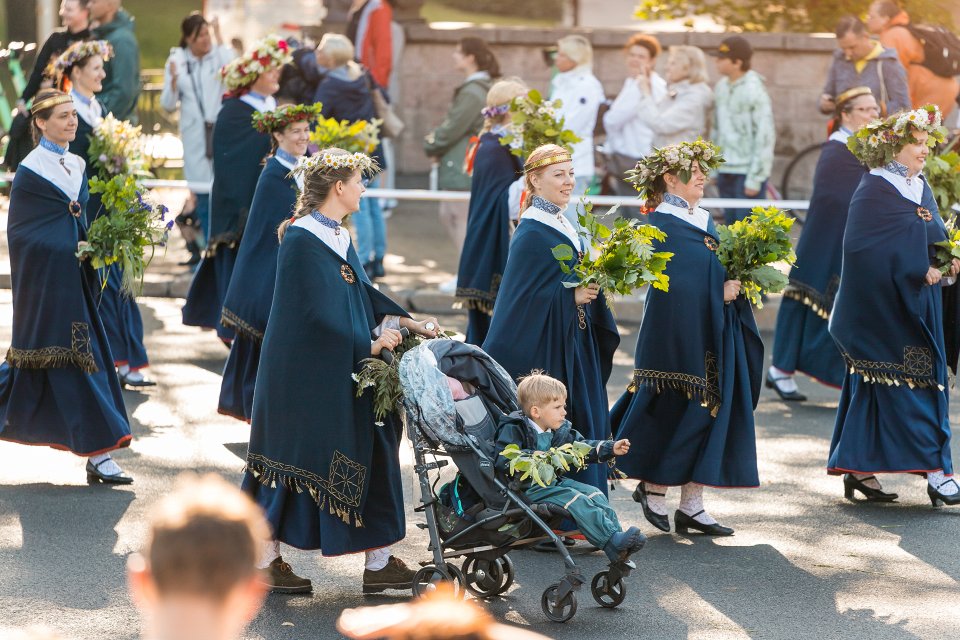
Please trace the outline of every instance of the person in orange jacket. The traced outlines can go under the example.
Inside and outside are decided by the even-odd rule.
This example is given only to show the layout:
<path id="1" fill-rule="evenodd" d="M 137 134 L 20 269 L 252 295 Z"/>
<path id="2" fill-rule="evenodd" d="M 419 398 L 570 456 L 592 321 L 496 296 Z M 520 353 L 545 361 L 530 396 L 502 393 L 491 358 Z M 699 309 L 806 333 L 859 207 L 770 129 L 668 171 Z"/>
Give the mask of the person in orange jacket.
<path id="1" fill-rule="evenodd" d="M 387 0 L 354 0 L 350 10 L 346 35 L 355 46 L 357 61 L 369 70 L 376 83 L 383 88 L 388 87 L 393 61 L 393 47 L 391 26 L 392 18 L 392 8 Z"/>
<path id="2" fill-rule="evenodd" d="M 893 0 L 877 0 L 870 5 L 866 23 L 869 31 L 878 36 L 883 46 L 896 50 L 900 61 L 906 70 L 910 98 L 914 109 L 931 102 L 939 107 L 945 120 L 955 106 L 960 86 L 955 78 L 941 77 L 924 65 L 924 46 L 907 27 L 910 22 L 910 16 Z"/>

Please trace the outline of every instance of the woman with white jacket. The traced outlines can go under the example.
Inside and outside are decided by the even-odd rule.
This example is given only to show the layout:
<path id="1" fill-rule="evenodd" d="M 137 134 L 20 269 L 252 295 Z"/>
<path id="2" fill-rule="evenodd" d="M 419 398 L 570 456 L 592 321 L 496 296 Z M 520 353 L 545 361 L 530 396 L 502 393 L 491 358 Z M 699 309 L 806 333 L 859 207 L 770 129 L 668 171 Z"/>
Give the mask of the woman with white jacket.
<path id="1" fill-rule="evenodd" d="M 694 140 L 698 137 L 707 138 L 710 112 L 713 105 L 713 93 L 707 82 L 708 78 L 704 53 L 697 47 L 686 45 L 670 47 L 665 73 L 665 78 L 668 84 L 666 95 L 656 101 L 649 78 L 644 76 L 638 77 L 642 95 L 639 105 L 641 117 L 654 133 L 653 146 L 657 148 L 681 142 Z"/>
<path id="2" fill-rule="evenodd" d="M 181 23 L 182 36 L 179 46 L 172 48 L 164 68 L 164 83 L 160 101 L 165 111 L 172 112 L 180 108 L 179 124 L 184 156 L 184 175 L 189 184 L 191 199 L 195 201 L 194 216 L 190 219 L 195 220 L 203 229 L 194 229 L 194 235 L 202 241 L 209 225 L 209 196 L 212 179 L 212 133 L 225 89 L 221 80 L 220 69 L 236 56 L 235 49 L 223 43 L 217 19 L 209 23 L 199 12 L 192 12 Z M 200 260 L 200 245 L 187 236 L 188 248 L 194 256 L 193 264 Z M 190 207 L 188 202 L 184 212 L 189 218 Z M 213 46 L 211 28 L 218 45 Z M 183 227 L 182 218 L 178 222 Z"/>

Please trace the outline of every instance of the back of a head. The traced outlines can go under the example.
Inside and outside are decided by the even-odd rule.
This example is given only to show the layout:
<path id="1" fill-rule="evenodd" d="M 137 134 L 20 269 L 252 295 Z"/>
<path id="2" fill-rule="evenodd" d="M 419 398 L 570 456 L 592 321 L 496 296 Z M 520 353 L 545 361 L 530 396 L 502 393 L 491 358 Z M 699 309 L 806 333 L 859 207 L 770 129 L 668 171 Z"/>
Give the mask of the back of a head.
<path id="1" fill-rule="evenodd" d="M 329 56 L 333 67 L 338 67 L 348 63 L 354 60 L 355 52 L 354 44 L 344 35 L 332 33 L 327 33 L 323 35 L 318 46 L 318 50 Z"/>
<path id="2" fill-rule="evenodd" d="M 678 57 L 684 60 L 688 67 L 688 75 L 687 79 L 691 84 L 706 83 L 709 77 L 707 72 L 706 57 L 702 50 L 698 47 L 690 45 L 674 45 L 669 48 L 669 54 L 671 58 Z"/>
<path id="3" fill-rule="evenodd" d="M 587 66 L 592 65 L 593 59 L 593 52 L 591 43 L 585 36 L 578 34 L 572 34 L 559 39 L 558 42 L 558 51 L 563 53 L 568 57 L 575 62 L 577 66 Z"/>
<path id="4" fill-rule="evenodd" d="M 147 541 L 142 555 L 160 597 L 187 595 L 218 602 L 223 600 L 238 586 L 248 582 L 258 574 L 257 563 L 262 543 L 270 538 L 269 528 L 260 510 L 247 495 L 218 476 L 211 474 L 201 478 L 185 475 L 179 479 L 175 490 L 156 505 L 151 514 Z"/>
<path id="5" fill-rule="evenodd" d="M 898 3 L 893 0 L 877 0 L 871 5 L 878 15 L 888 18 L 892 18 L 898 15 L 902 10 L 898 4 Z"/>
<path id="6" fill-rule="evenodd" d="M 521 79 L 514 77 L 508 77 L 500 80 L 493 84 L 487 93 L 486 104 L 487 107 L 493 107 L 507 104 L 515 98 L 525 94 L 530 90 Z"/>
<path id="7" fill-rule="evenodd" d="M 473 56 L 478 71 L 486 71 L 492 79 L 500 77 L 500 69 L 498 60 L 485 41 L 481 38 L 470 36 L 461 39 L 459 45 L 460 49 L 463 54 Z"/>

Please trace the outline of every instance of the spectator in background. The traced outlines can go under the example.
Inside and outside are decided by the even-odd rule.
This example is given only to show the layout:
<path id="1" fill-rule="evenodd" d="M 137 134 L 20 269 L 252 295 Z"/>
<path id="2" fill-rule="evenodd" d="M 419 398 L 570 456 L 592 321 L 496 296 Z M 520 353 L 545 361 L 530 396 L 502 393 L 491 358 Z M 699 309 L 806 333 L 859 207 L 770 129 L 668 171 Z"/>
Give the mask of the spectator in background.
<path id="1" fill-rule="evenodd" d="M 97 25 L 92 32 L 93 38 L 107 40 L 114 50 L 114 56 L 105 66 L 106 77 L 103 83 L 103 89 L 98 98 L 106 113 L 111 113 L 118 119 L 136 121 L 137 103 L 140 91 L 140 51 L 134 31 L 134 18 L 121 7 L 121 0 L 89 0 L 89 9 L 91 20 Z"/>
<path id="2" fill-rule="evenodd" d="M 770 99 L 762 76 L 751 69 L 752 47 L 743 36 L 732 36 L 723 40 L 715 54 L 717 71 L 722 76 L 715 88 L 715 103 L 712 138 L 723 151 L 726 162 L 718 169 L 717 186 L 721 198 L 744 198 L 755 199 L 764 197 L 774 158 L 775 126 Z M 748 216 L 750 208 L 726 208 L 725 215 L 728 224 Z"/>
<path id="3" fill-rule="evenodd" d="M 876 0 L 870 7 L 866 23 L 869 32 L 878 36 L 882 45 L 895 51 L 900 62 L 905 69 L 910 99 L 913 107 L 918 108 L 926 104 L 937 104 L 946 120 L 955 106 L 960 87 L 956 79 L 940 76 L 924 65 L 925 58 L 923 43 L 909 30 L 910 16 L 892 0 Z"/>
<path id="4" fill-rule="evenodd" d="M 205 237 L 209 230 L 209 193 L 213 177 L 212 148 L 213 130 L 225 90 L 220 73 L 221 68 L 235 57 L 234 50 L 224 43 L 217 18 L 209 23 L 199 12 L 193 12 L 181 21 L 181 39 L 179 45 L 171 50 L 164 69 L 164 81 L 160 101 L 161 107 L 170 113 L 180 108 L 179 127 L 183 147 L 184 175 L 189 184 L 191 196 L 177 221 L 191 254 L 190 265 L 199 263 Z M 215 48 L 211 36 L 211 27 L 217 44 Z"/>
<path id="5" fill-rule="evenodd" d="M 713 94 L 707 82 L 706 60 L 702 50 L 692 45 L 670 46 L 665 74 L 668 85 L 666 95 L 658 101 L 654 98 L 652 80 L 645 76 L 637 77 L 642 96 L 639 105 L 640 117 L 654 133 L 653 146 L 657 148 L 685 141 L 691 141 L 708 135 L 708 115 L 713 103 Z"/>
<path id="6" fill-rule="evenodd" d="M 260 610 L 268 587 L 257 567 L 259 553 L 271 533 L 260 510 L 245 494 L 216 475 L 211 474 L 201 478 L 181 476 L 173 493 L 165 497 L 152 509 L 146 543 L 140 553 L 131 555 L 128 561 L 128 579 L 131 598 L 143 617 L 143 637 L 147 640 L 229 640 L 240 638 L 244 629 Z"/>
<path id="7" fill-rule="evenodd" d="M 462 38 L 452 57 L 456 68 L 466 78 L 455 90 L 452 104 L 443 122 L 426 136 L 423 144 L 426 154 L 439 165 L 438 180 L 439 189 L 465 191 L 470 189 L 471 177 L 465 172 L 464 161 L 469 142 L 483 128 L 484 118 L 481 112 L 485 106 L 487 93 L 492 85 L 492 81 L 500 75 L 498 61 L 482 39 L 474 37 Z M 466 230 L 469 205 L 468 201 L 442 201 L 439 207 L 440 220 L 456 246 L 458 256 L 463 247 Z M 453 291 L 456 287 L 455 279 L 449 288 Z"/>
<path id="8" fill-rule="evenodd" d="M 350 10 L 346 34 L 347 38 L 354 44 L 356 60 L 369 70 L 375 82 L 382 88 L 388 88 L 393 62 L 392 27 L 392 9 L 390 4 L 384 0 L 354 0 Z"/>
<path id="9" fill-rule="evenodd" d="M 303 44 L 294 50 L 292 54 L 293 60 L 282 67 L 280 82 L 280 88 L 276 96 L 279 104 L 311 104 L 318 85 L 327 70 L 319 66 L 316 61 L 315 46 Z"/>
<path id="10" fill-rule="evenodd" d="M 558 72 L 551 82 L 550 100 L 562 100 L 561 114 L 565 119 L 565 126 L 582 139 L 574 145 L 572 153 L 575 185 L 572 197 L 576 199 L 587 191 L 595 174 L 594 145 L 593 136 L 600 104 L 605 100 L 603 87 L 592 71 L 593 52 L 591 44 L 585 36 L 575 34 L 559 39 L 555 63 Z M 572 223 L 577 229 L 576 206 L 567 208 L 566 214 L 574 217 Z"/>
<path id="11" fill-rule="evenodd" d="M 10 136 L 4 162 L 10 171 L 15 171 L 20 161 L 34 148 L 29 125 L 29 111 L 27 105 L 40 89 L 52 86 L 52 82 L 44 75 L 49 63 L 76 41 L 90 39 L 90 14 L 88 8 L 88 0 L 62 0 L 59 13 L 64 28 L 56 30 L 47 38 L 36 57 L 31 73 L 17 104 L 16 115 L 11 125 Z"/>
<path id="12" fill-rule="evenodd" d="M 330 70 L 320 82 L 314 97 L 314 102 L 321 102 L 324 117 L 350 121 L 365 120 L 369 121 L 377 117 L 372 95 L 370 74 L 355 61 L 355 49 L 350 40 L 341 34 L 326 33 L 316 49 L 317 64 Z M 356 233 L 355 242 L 358 255 L 370 280 L 385 276 L 383 261 L 386 251 L 386 226 L 378 199 L 371 197 L 360 199 L 360 209 L 352 217 Z M 381 144 L 370 156 L 375 159 L 381 168 L 386 166 Z M 376 187 L 378 183 L 375 178 L 368 186 Z"/>
<path id="13" fill-rule="evenodd" d="M 896 50 L 886 48 L 879 42 L 870 38 L 865 25 L 856 16 L 846 16 L 839 21 L 835 31 L 838 48 L 834 53 L 833 59 L 820 101 L 820 111 L 825 114 L 832 114 L 836 109 L 835 101 L 837 96 L 853 88 L 861 86 L 869 87 L 880 104 L 882 115 L 892 114 L 902 110 L 909 110 L 911 106 L 905 71 L 898 58 Z"/>
<path id="14" fill-rule="evenodd" d="M 640 116 L 640 102 L 642 98 L 641 77 L 650 85 L 653 102 L 659 102 L 667 95 L 666 81 L 655 72 L 656 59 L 662 49 L 660 43 L 654 36 L 645 34 L 633 34 L 624 47 L 627 71 L 630 75 L 625 79 L 622 89 L 603 117 L 603 124 L 606 135 L 607 169 L 615 177 L 614 189 L 617 196 L 635 196 L 636 192 L 633 186 L 624 181 L 625 172 L 634 168 L 640 158 L 650 153 L 655 133 Z"/>

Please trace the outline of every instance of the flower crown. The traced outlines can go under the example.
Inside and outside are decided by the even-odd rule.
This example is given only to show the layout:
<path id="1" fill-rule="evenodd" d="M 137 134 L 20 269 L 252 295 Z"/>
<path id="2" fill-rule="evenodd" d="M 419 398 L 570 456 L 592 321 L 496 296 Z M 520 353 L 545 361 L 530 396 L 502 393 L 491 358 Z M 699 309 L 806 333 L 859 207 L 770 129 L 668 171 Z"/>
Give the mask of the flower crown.
<path id="1" fill-rule="evenodd" d="M 220 71 L 224 84 L 229 91 L 236 91 L 244 88 L 253 83 L 260 75 L 266 71 L 283 66 L 291 61 L 292 57 L 288 43 L 277 35 L 270 35 L 256 43 L 255 47 L 250 51 L 223 66 Z"/>
<path id="2" fill-rule="evenodd" d="M 902 112 L 888 117 L 870 122 L 848 139 L 847 144 L 851 152 L 862 162 L 871 168 L 881 167 L 890 162 L 906 145 L 918 142 L 913 133 L 922 131 L 928 133 L 927 146 L 932 147 L 945 140 L 947 131 L 942 125 L 942 114 L 937 106 L 929 104 L 915 110 Z"/>
<path id="3" fill-rule="evenodd" d="M 345 168 L 358 170 L 367 175 L 371 175 L 379 171 L 379 167 L 375 160 L 363 153 L 348 153 L 338 149 L 324 149 L 299 164 L 291 173 L 306 175 Z"/>
<path id="4" fill-rule="evenodd" d="M 52 69 L 55 75 L 60 76 L 68 69 L 84 59 L 94 56 L 99 56 L 105 61 L 109 60 L 113 55 L 113 47 L 105 40 L 95 40 L 91 41 L 78 41 L 71 45 L 52 62 Z"/>
<path id="5" fill-rule="evenodd" d="M 640 197 L 645 198 L 650 196 L 655 180 L 666 173 L 675 173 L 685 183 L 689 181 L 695 162 L 705 174 L 716 169 L 725 162 L 719 147 L 700 138 L 692 142 L 683 142 L 655 149 L 648 155 L 638 161 L 635 168 L 626 172 L 626 181 L 632 183 L 639 193 Z"/>
<path id="6" fill-rule="evenodd" d="M 281 131 L 287 126 L 296 122 L 306 121 L 311 122 L 316 120 L 322 111 L 322 104 L 318 102 L 311 105 L 298 104 L 294 105 L 283 105 L 272 111 L 256 112 L 252 117 L 252 122 L 255 129 L 262 133 L 270 133 L 276 131 Z"/>
<path id="7" fill-rule="evenodd" d="M 485 107 L 481 110 L 481 115 L 487 119 L 498 117 L 509 113 L 510 109 L 510 102 L 504 104 Z"/>

